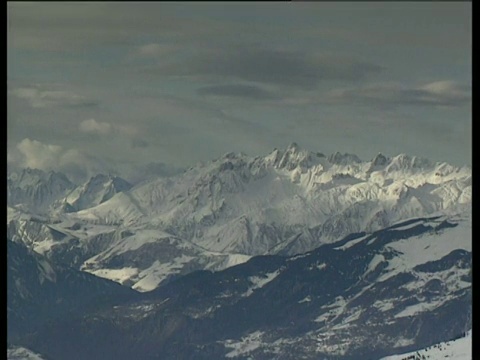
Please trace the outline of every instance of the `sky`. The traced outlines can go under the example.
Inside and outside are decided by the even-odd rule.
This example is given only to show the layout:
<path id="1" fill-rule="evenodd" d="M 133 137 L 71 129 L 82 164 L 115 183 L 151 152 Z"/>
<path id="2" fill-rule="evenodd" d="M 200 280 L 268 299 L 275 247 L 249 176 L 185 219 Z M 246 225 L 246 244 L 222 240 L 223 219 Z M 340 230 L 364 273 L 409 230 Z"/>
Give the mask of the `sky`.
<path id="1" fill-rule="evenodd" d="M 122 2 L 7 2 L 7 159 L 9 167 L 25 167 L 63 171 L 77 180 L 98 172 L 111 172 L 133 179 L 147 173 L 169 174 L 202 161 L 209 161 L 229 152 L 241 152 L 254 156 L 267 154 L 275 148 L 284 148 L 294 141 L 307 150 L 325 153 L 353 153 L 367 161 L 380 152 L 390 157 L 402 153 L 458 165 L 471 165 L 472 2 Z"/>

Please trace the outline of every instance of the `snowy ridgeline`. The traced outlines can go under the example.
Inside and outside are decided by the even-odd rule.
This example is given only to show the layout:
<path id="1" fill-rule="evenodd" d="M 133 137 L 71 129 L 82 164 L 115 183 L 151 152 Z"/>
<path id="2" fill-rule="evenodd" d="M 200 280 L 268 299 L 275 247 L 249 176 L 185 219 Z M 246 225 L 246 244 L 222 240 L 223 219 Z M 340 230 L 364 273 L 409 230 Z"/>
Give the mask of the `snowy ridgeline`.
<path id="1" fill-rule="evenodd" d="M 21 347 L 12 347 L 7 350 L 7 360 L 44 360 L 44 358 L 37 354 L 25 348 Z"/>
<path id="2" fill-rule="evenodd" d="M 467 332 L 465 337 L 460 338 L 450 341 L 437 344 L 424 349 L 409 353 L 390 356 L 380 359 L 381 360 L 424 360 L 422 359 L 435 360 L 451 359 L 458 360 L 472 360 L 472 330 Z"/>
<path id="3" fill-rule="evenodd" d="M 370 233 L 405 220 L 436 215 L 451 215 L 471 210 L 471 170 L 467 167 L 458 168 L 444 163 L 435 163 L 402 154 L 391 158 L 380 155 L 369 161 L 362 161 L 353 155 L 336 153 L 328 156 L 303 150 L 293 143 L 288 149 L 274 151 L 265 156 L 255 157 L 230 153 L 207 163 L 200 163 L 174 177 L 149 179 L 132 186 L 122 179 L 105 175 L 98 175 L 81 185 L 72 184 L 63 174 L 28 169 L 8 175 L 7 236 L 46 256 L 54 262 L 60 262 L 93 274 L 119 282 L 140 291 L 152 290 L 174 278 L 196 270 L 219 270 L 244 262 L 257 255 L 292 255 L 306 253 L 324 244 L 336 242 L 353 233 L 363 232 Z"/>

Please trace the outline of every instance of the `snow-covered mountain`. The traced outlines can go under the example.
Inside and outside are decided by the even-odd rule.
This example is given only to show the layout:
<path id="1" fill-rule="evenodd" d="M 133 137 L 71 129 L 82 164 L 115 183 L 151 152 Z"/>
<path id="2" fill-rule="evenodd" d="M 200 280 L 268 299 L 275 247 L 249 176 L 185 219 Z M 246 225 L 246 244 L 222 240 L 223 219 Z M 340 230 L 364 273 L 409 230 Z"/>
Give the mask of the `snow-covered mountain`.
<path id="1" fill-rule="evenodd" d="M 300 149 L 298 145 L 293 144 L 283 150 L 276 149 L 265 156 L 255 157 L 230 153 L 208 163 L 201 163 L 176 176 L 145 181 L 128 190 L 128 186 L 113 186 L 114 181 L 99 177 L 61 197 L 64 204 L 40 218 L 32 212 L 9 203 L 8 236 L 22 238 L 28 246 L 54 260 L 130 285 L 139 290 L 150 290 L 176 276 L 200 269 L 220 269 L 248 260 L 251 256 L 273 254 L 293 255 L 311 250 L 322 244 L 335 242 L 354 232 L 373 232 L 405 219 L 438 214 L 457 214 L 471 207 L 471 170 L 467 167 L 458 168 L 444 163 L 432 163 L 427 160 L 403 154 L 390 158 L 380 154 L 370 161 L 362 161 L 356 155 L 336 153 L 329 156 Z"/>
<path id="2" fill-rule="evenodd" d="M 432 360 L 442 360 L 446 359 L 463 360 L 472 360 L 472 331 L 470 330 L 463 336 L 457 339 L 445 342 L 442 342 L 417 351 L 399 355 L 394 355 L 383 358 L 380 360 L 421 360 L 425 359 Z"/>
<path id="3" fill-rule="evenodd" d="M 25 348 L 13 346 L 7 349 L 7 360 L 44 360 L 44 358 L 37 354 Z"/>
<path id="4" fill-rule="evenodd" d="M 64 174 L 52 171 L 48 172 L 37 169 L 32 169 L 28 168 L 26 169 L 9 171 L 7 178 L 7 206 L 29 213 L 39 215 L 51 215 L 56 212 L 71 212 L 93 207 L 105 202 L 118 192 L 126 191 L 131 188 L 131 184 L 119 177 L 110 175 L 99 174 L 93 177 L 83 184 L 77 185 L 71 182 Z"/>
<path id="5" fill-rule="evenodd" d="M 52 171 L 47 172 L 37 169 L 32 169 L 28 168 L 26 169 L 9 172 L 7 179 L 7 206 L 15 207 L 26 212 L 36 213 L 38 212 L 43 213 L 48 211 L 51 205 L 63 198 L 75 188 L 75 185 L 62 173 Z"/>
<path id="6" fill-rule="evenodd" d="M 30 336 L 18 337 L 15 345 L 25 347 L 50 359 L 218 359 L 312 359 L 369 360 L 417 350 L 456 338 L 471 329 L 471 261 L 471 218 L 469 213 L 455 217 L 438 216 L 411 219 L 374 232 L 353 234 L 337 242 L 323 245 L 307 253 L 287 257 L 275 255 L 257 256 L 244 263 L 219 272 L 199 271 L 179 278 L 150 292 L 138 294 L 138 298 L 127 298 L 122 302 L 75 313 L 48 323 Z"/>
<path id="7" fill-rule="evenodd" d="M 65 198 L 64 201 L 68 206 L 69 212 L 81 210 L 96 206 L 108 200 L 118 193 L 129 190 L 132 186 L 128 182 L 121 178 L 116 176 L 99 174 L 90 179 L 84 184 L 78 187 Z"/>

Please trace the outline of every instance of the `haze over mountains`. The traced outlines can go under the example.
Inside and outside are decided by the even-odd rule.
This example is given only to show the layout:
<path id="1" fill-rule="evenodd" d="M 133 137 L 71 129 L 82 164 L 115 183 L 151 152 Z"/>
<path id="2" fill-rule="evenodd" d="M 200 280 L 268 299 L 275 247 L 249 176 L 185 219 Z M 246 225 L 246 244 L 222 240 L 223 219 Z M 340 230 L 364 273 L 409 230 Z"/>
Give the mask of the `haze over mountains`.
<path id="1" fill-rule="evenodd" d="M 8 295 L 9 341 L 52 359 L 175 359 L 229 358 L 290 359 L 299 358 L 372 359 L 417 349 L 457 337 L 471 328 L 471 169 L 402 154 L 390 158 L 381 154 L 366 162 L 351 154 L 335 153 L 327 156 L 292 144 L 285 149 L 276 149 L 262 157 L 230 153 L 209 162 L 200 163 L 172 177 L 160 177 L 131 184 L 117 176 L 98 174 L 83 184 L 74 184 L 62 173 L 28 169 L 8 173 L 8 209 L 7 228 L 9 267 Z M 70 298 L 79 288 L 88 297 Z M 60 312 L 54 303 L 63 304 Z"/>

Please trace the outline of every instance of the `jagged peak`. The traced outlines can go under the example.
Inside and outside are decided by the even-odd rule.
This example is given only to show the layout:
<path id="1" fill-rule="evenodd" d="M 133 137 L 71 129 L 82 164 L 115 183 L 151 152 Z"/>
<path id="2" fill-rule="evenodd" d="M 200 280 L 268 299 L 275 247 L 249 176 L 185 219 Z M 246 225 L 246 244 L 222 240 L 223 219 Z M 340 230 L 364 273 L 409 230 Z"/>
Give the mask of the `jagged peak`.
<path id="1" fill-rule="evenodd" d="M 224 154 L 221 158 L 222 159 L 233 159 L 237 157 L 237 156 L 238 155 L 233 152 L 228 152 Z"/>
<path id="2" fill-rule="evenodd" d="M 279 159 L 283 153 L 282 151 L 276 148 L 274 148 L 265 158 L 266 161 L 274 164 L 278 162 Z"/>
<path id="3" fill-rule="evenodd" d="M 225 153 L 221 156 L 210 161 L 205 163 L 202 162 L 198 163 L 196 167 L 200 166 L 201 167 L 208 167 L 212 165 L 213 164 L 217 164 L 214 166 L 222 166 L 218 164 L 222 164 L 231 162 L 235 163 L 239 161 L 241 162 L 245 160 L 247 158 L 249 158 L 249 156 L 242 152 L 228 152 L 226 153 Z"/>
<path id="4" fill-rule="evenodd" d="M 111 174 L 112 173 L 104 174 L 100 173 L 93 176 L 85 183 L 83 184 L 82 189 L 83 193 L 91 191 L 95 191 L 99 187 L 103 187 L 107 186 L 113 190 L 117 192 L 125 191 L 131 188 L 133 186 L 129 182 L 118 176 Z"/>
<path id="5" fill-rule="evenodd" d="M 273 164 L 276 168 L 283 168 L 288 170 L 292 170 L 298 167 L 309 167 L 313 163 L 312 160 L 314 158 L 313 154 L 309 151 L 302 149 L 297 143 L 293 142 L 283 151 L 280 151 L 276 149 L 267 157 Z"/>
<path id="6" fill-rule="evenodd" d="M 289 144 L 286 150 L 287 151 L 295 153 L 295 152 L 299 152 L 301 149 L 297 143 L 295 142 L 293 142 Z"/>
<path id="7" fill-rule="evenodd" d="M 378 153 L 372 160 L 372 165 L 375 166 L 381 166 L 386 165 L 389 159 L 384 155 L 382 153 Z"/>
<path id="8" fill-rule="evenodd" d="M 232 170 L 238 168 L 242 166 L 246 163 L 247 156 L 243 153 L 238 153 L 230 152 L 225 154 L 221 157 L 213 161 L 209 164 L 215 164 L 215 169 L 221 171 L 228 170 Z"/>
<path id="9" fill-rule="evenodd" d="M 406 153 L 402 153 L 396 156 L 391 159 L 390 163 L 387 168 L 388 171 L 395 170 L 403 170 L 412 169 L 427 168 L 432 166 L 432 163 L 428 159 L 417 156 L 413 156 L 405 154 Z"/>
<path id="10" fill-rule="evenodd" d="M 32 168 L 22 168 L 17 171 L 8 173 L 8 179 L 12 182 L 17 186 L 22 187 L 41 186 L 45 185 L 62 184 L 62 186 L 71 187 L 75 186 L 65 174 L 53 170 L 45 171 L 40 169 Z"/>
<path id="11" fill-rule="evenodd" d="M 115 175 L 112 179 L 113 186 L 118 189 L 121 190 L 124 188 L 127 189 L 132 187 L 132 184 L 124 179 L 120 177 L 116 176 Z"/>
<path id="12" fill-rule="evenodd" d="M 27 167 L 27 168 L 20 169 L 18 172 L 13 172 L 15 173 L 10 174 L 10 177 L 15 179 L 21 182 L 25 180 L 34 180 L 39 181 L 45 179 L 47 174 L 42 170 L 34 168 Z"/>

